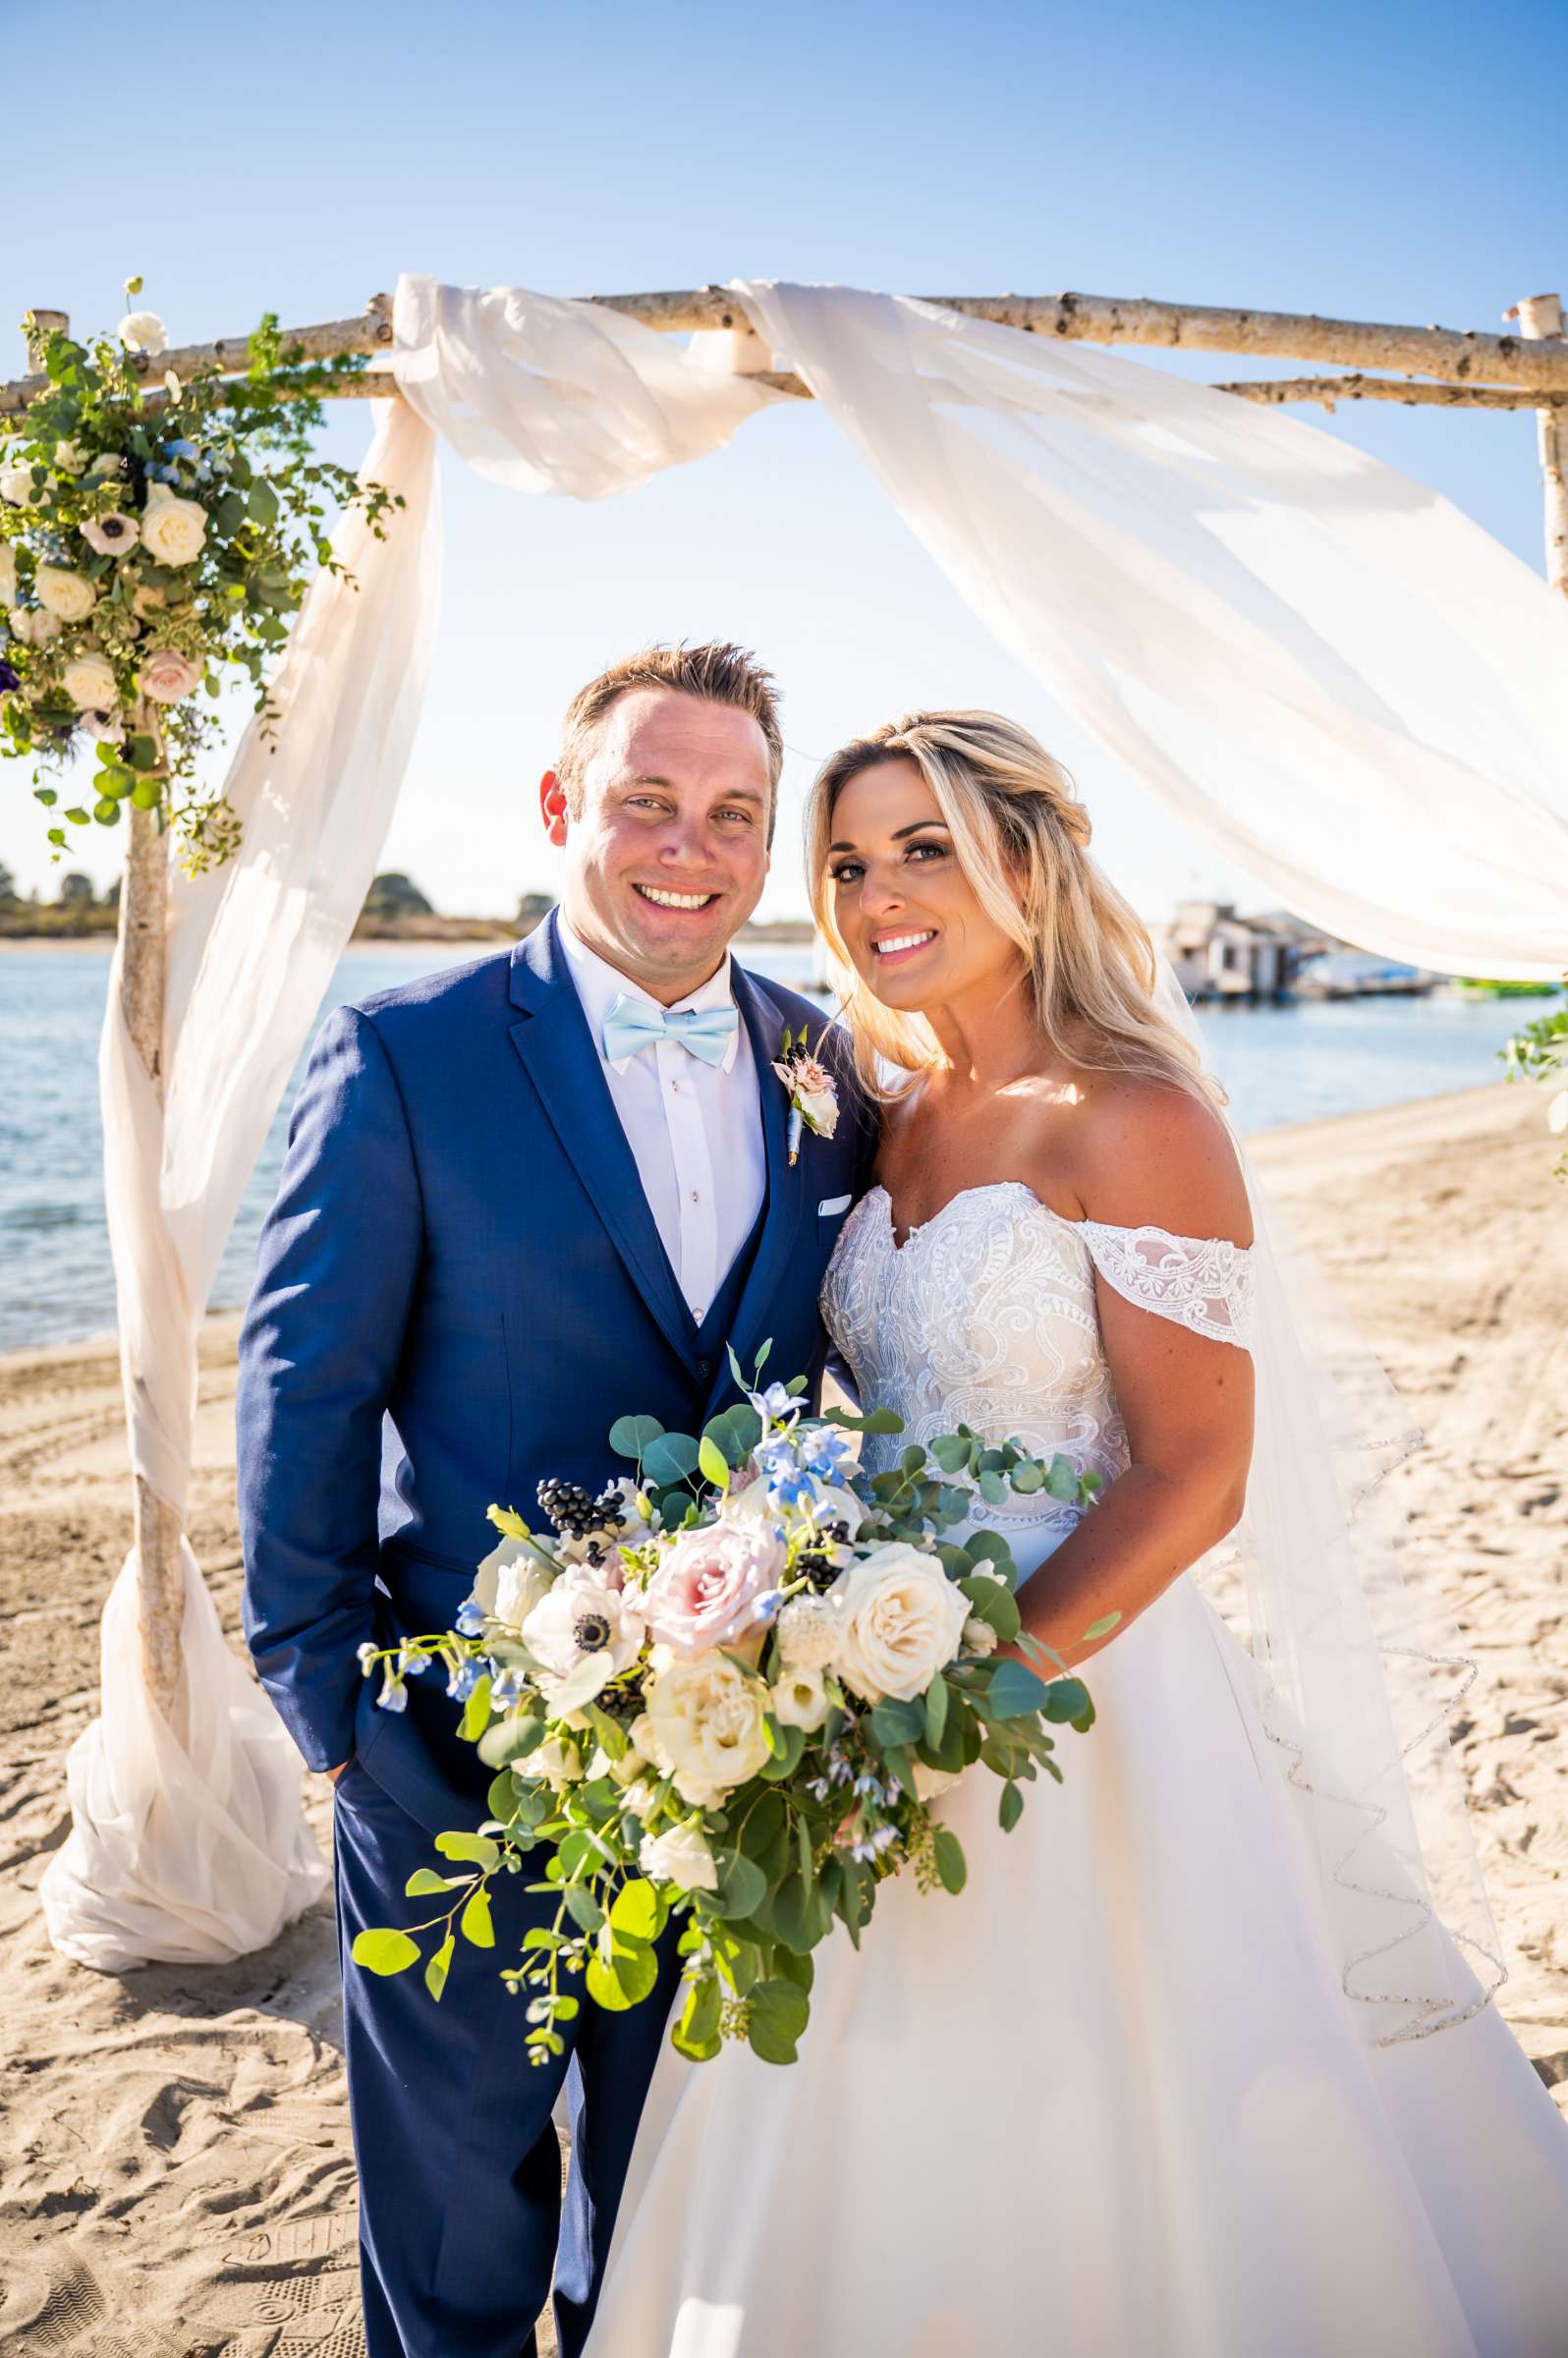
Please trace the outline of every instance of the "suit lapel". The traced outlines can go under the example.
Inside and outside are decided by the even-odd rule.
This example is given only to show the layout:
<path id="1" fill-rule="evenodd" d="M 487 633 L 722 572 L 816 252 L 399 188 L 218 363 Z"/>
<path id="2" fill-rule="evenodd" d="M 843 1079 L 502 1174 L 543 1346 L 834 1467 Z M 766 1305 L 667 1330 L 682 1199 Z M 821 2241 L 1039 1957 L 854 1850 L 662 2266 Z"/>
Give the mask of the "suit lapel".
<path id="1" fill-rule="evenodd" d="M 510 996 L 524 1014 L 509 1034 L 560 1141 L 628 1271 L 657 1324 L 689 1361 L 694 1360 L 696 1329 L 665 1252 L 635 1160 L 603 1074 L 599 1056 L 557 939 L 554 914 L 518 944 L 512 956 Z"/>
<path id="2" fill-rule="evenodd" d="M 735 965 L 733 969 L 734 993 L 751 1040 L 758 1080 L 767 1178 L 767 1203 L 762 1234 L 737 1310 L 730 1339 L 743 1369 L 749 1376 L 756 1351 L 769 1336 L 768 1322 L 777 1289 L 789 1264 L 809 1188 L 805 1154 L 792 1170 L 787 1151 L 788 1095 L 770 1066 L 780 1050 L 786 1018 L 760 980 Z"/>

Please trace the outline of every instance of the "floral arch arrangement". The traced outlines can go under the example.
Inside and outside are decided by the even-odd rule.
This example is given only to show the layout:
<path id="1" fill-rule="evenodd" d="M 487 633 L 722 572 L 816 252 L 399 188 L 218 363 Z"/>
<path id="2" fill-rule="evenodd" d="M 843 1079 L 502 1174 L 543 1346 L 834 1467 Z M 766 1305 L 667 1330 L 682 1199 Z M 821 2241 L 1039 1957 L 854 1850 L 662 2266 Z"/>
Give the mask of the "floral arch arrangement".
<path id="1" fill-rule="evenodd" d="M 37 359 L 48 383 L 0 454 L 0 607 L 5 608 L 6 642 L 0 653 L 0 755 L 34 760 L 34 796 L 52 814 L 62 799 L 54 778 L 91 742 L 96 763 L 81 799 L 62 808 L 47 832 L 58 858 L 71 826 L 117 825 L 125 802 L 174 827 L 182 865 L 193 874 L 231 856 L 240 824 L 224 796 L 201 785 L 199 756 L 216 732 L 225 676 L 248 674 L 263 734 L 274 720 L 267 681 L 314 570 L 343 571 L 328 538 L 329 511 L 361 504 L 377 538 L 399 496 L 315 454 L 312 438 L 322 420 L 318 389 L 365 368 L 363 356 L 303 365 L 303 350 L 284 346 L 271 313 L 251 337 L 249 372 L 231 378 L 209 364 L 184 379 L 171 367 L 152 382 L 141 371 L 168 348 L 164 323 L 150 310 L 132 310 L 113 333 L 82 343 L 58 327 L 36 340 Z"/>

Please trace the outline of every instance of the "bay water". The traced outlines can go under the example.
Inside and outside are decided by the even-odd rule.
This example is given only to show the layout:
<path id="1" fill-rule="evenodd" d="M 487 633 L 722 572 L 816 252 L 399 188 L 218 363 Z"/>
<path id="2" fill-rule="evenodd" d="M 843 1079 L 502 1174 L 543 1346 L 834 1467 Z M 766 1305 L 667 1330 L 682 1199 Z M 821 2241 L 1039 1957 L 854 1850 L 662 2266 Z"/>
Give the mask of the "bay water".
<path id="1" fill-rule="evenodd" d="M 0 1351 L 77 1340 L 112 1329 L 115 1314 L 112 1272 L 104 1222 L 95 1053 L 111 961 L 104 945 L 0 949 Z M 1433 996 L 1204 1008 L 1200 1020 L 1240 1128 L 1248 1131 L 1403 1102 L 1502 1080 L 1496 1052 L 1505 1036 L 1537 1008 Z M 474 944 L 355 944 L 340 963 L 321 1012 L 475 957 Z M 249 1292 L 259 1226 L 275 1192 L 285 1145 L 292 1085 L 269 1133 L 221 1264 L 211 1307 L 239 1308 Z M 810 982 L 814 957 L 810 943 L 749 946 L 745 963 L 800 987 Z"/>

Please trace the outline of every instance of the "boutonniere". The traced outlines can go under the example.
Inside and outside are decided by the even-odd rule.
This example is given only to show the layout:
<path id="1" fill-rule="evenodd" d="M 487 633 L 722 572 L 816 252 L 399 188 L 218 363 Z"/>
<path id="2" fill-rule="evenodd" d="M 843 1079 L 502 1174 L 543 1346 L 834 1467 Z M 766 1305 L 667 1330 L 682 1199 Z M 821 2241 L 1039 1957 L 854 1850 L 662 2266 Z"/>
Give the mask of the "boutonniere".
<path id="1" fill-rule="evenodd" d="M 789 1092 L 790 1117 L 787 1138 L 789 1165 L 796 1165 L 804 1126 L 815 1134 L 831 1140 L 839 1115 L 837 1086 L 833 1076 L 809 1048 L 804 1025 L 798 1038 L 786 1027 L 779 1055 L 771 1067 Z"/>

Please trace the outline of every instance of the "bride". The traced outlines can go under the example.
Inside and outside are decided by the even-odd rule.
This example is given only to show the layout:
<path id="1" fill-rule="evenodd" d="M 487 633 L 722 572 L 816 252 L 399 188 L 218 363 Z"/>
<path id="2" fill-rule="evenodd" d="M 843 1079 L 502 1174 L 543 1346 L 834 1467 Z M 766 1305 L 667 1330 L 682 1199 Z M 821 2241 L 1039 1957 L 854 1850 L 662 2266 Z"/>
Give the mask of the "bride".
<path id="1" fill-rule="evenodd" d="M 1158 1005 L 1148 938 L 1088 858 L 1089 820 L 1061 769 L 1024 730 L 988 712 L 917 713 L 842 750 L 816 780 L 808 823 L 816 915 L 845 972 L 857 1059 L 885 1105 L 875 1184 L 850 1215 L 825 1282 L 824 1316 L 868 1406 L 896 1408 L 908 1431 L 873 1453 L 965 1422 L 1105 1477 L 1092 1513 L 1019 1499 L 1005 1513 L 1027 1632 L 1090 1673 L 1099 1721 L 1004 1836 L 990 1777 L 961 1779 L 936 1805 L 967 1852 L 970 1883 L 955 1903 L 890 1881 L 858 1956 L 843 1939 L 818 1949 L 812 2021 L 796 2066 L 774 2069 L 738 2045 L 695 2067 L 666 2050 L 647 2101 L 588 2358 L 975 2358 L 1033 2349 L 1077 2358 L 1542 2358 L 1568 2349 L 1568 2139 L 1545 2093 L 1426 1900 L 1397 1746 L 1326 1768 L 1315 1697 L 1332 1696 L 1353 1755 L 1387 1703 L 1369 1694 L 1346 1595 L 1327 1600 L 1320 1480 L 1281 1511 L 1304 1451 L 1267 1394 L 1264 1251 L 1244 1171 L 1189 1035 Z M 1190 1578 L 1239 1522 L 1245 1496 L 1260 1558 L 1251 1652 L 1238 1643 Z M 1097 1647 L 1080 1636 L 1113 1612 L 1121 1620 Z M 1296 1681 L 1282 1704 L 1262 1666 Z"/>

